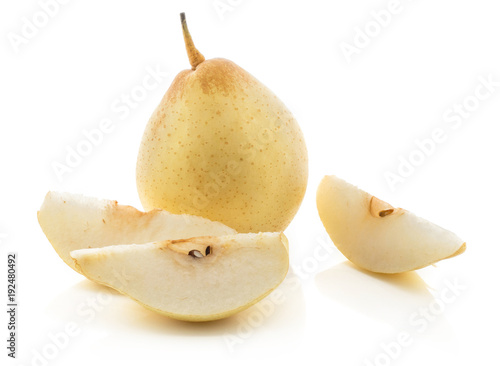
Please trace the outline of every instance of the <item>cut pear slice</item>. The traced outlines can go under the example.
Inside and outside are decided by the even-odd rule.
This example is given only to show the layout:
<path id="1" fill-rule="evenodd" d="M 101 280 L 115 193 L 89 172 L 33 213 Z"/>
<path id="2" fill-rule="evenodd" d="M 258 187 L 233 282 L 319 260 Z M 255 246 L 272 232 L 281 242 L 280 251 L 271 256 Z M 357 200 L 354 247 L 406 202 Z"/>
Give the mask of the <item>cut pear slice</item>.
<path id="1" fill-rule="evenodd" d="M 189 215 L 176 215 L 159 209 L 146 212 L 140 211 L 130 206 L 120 205 L 116 201 L 97 199 L 69 193 L 49 192 L 46 197 L 38 213 L 38 221 L 44 233 L 60 257 L 71 267 L 77 271 L 73 261 L 70 256 L 70 252 L 77 249 L 101 247 L 117 244 L 140 244 L 169 239 L 181 239 L 205 235 L 216 236 L 236 234 L 236 231 L 222 224 L 200 217 Z"/>
<path id="2" fill-rule="evenodd" d="M 415 215 L 407 210 L 396 208 L 335 176 L 325 176 L 318 187 L 317 194 L 317 206 L 320 217 L 327 232 L 338 249 L 353 263 L 363 268 L 374 272 L 385 273 L 398 273 L 421 268 L 441 260 L 463 253 L 466 248 L 465 242 L 453 233 Z"/>
<path id="3" fill-rule="evenodd" d="M 191 321 L 205 321 L 223 318 L 243 310 L 262 299 L 281 283 L 287 274 L 289 264 L 288 255 L 288 241 L 283 233 L 251 233 L 217 237 L 199 237 L 190 239 L 165 241 L 139 245 L 117 245 L 94 249 L 82 249 L 71 252 L 71 256 L 82 274 L 91 280 L 109 286 L 130 297 L 151 310 L 176 319 Z"/>

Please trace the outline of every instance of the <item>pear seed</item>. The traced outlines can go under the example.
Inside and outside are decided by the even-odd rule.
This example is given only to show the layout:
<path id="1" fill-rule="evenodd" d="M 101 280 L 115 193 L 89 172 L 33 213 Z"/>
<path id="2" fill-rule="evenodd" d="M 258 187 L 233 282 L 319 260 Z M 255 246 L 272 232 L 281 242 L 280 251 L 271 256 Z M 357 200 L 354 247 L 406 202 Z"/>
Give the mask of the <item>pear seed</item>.
<path id="1" fill-rule="evenodd" d="M 188 254 L 193 257 L 195 258 L 199 258 L 203 257 L 203 255 L 200 251 L 196 250 L 191 250 Z"/>
<path id="2" fill-rule="evenodd" d="M 387 210 L 383 210 L 379 212 L 379 216 L 382 217 L 384 217 L 391 214 L 392 212 L 393 214 L 394 209 L 385 209 Z"/>

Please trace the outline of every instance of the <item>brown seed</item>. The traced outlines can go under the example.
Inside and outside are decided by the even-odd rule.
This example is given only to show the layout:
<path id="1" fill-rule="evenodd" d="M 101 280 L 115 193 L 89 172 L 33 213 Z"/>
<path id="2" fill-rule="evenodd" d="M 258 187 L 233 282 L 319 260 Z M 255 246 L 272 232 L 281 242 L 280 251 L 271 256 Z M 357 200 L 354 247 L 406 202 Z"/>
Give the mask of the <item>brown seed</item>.
<path id="1" fill-rule="evenodd" d="M 394 210 L 395 209 L 389 209 L 381 211 L 380 210 L 379 215 L 380 217 L 384 217 L 391 214 Z"/>

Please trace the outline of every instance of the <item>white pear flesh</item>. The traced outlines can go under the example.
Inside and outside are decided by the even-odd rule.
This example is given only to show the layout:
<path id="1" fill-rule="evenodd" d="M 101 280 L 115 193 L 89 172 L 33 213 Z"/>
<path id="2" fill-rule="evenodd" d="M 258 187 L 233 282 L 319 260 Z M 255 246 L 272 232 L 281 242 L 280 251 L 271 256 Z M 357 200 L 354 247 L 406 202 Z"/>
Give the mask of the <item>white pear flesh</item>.
<path id="1" fill-rule="evenodd" d="M 65 263 L 78 272 L 73 261 L 70 256 L 70 252 L 77 249 L 101 247 L 118 244 L 140 244 L 163 240 L 181 239 L 199 236 L 218 236 L 236 234 L 236 231 L 220 223 L 196 216 L 188 215 L 177 215 L 158 209 L 147 212 L 140 211 L 130 206 L 120 205 L 116 201 L 93 198 L 75 194 L 59 192 L 48 192 L 38 214 L 38 221 L 43 231 L 55 250 Z"/>
<path id="2" fill-rule="evenodd" d="M 318 187 L 317 194 L 317 210 L 325 228 L 333 242 L 343 255 L 356 265 L 370 271 L 381 273 L 399 273 L 417 269 L 427 266 L 436 262 L 463 253 L 466 248 L 466 243 L 455 234 L 408 211 L 400 208 L 396 208 L 349 183 L 335 176 L 325 176 Z"/>
<path id="3" fill-rule="evenodd" d="M 206 321 L 224 318 L 247 308 L 266 296 L 282 282 L 286 275 L 289 267 L 287 239 L 283 233 L 251 233 L 217 237 L 201 237 L 182 240 L 165 241 L 139 245 L 118 245 L 101 248 L 75 250 L 71 255 L 82 274 L 92 281 L 111 287 L 135 300 L 147 308 L 172 318 L 189 321 Z"/>

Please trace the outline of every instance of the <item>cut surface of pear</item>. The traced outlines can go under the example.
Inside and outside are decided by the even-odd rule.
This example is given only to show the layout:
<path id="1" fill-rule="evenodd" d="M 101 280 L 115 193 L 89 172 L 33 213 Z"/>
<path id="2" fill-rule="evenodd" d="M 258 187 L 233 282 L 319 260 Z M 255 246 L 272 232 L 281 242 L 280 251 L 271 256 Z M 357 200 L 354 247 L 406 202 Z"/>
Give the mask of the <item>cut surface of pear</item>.
<path id="1" fill-rule="evenodd" d="M 111 287 L 128 296 L 152 310 L 176 319 L 192 321 L 205 321 L 223 318 L 248 308 L 268 294 L 282 282 L 288 272 L 288 243 L 284 233 L 253 233 L 216 237 L 200 237 L 183 240 L 176 240 L 137 245 L 117 245 L 93 249 L 84 249 L 73 251 L 71 255 L 82 274 L 91 280 Z"/>
<path id="2" fill-rule="evenodd" d="M 317 206 L 320 217 L 327 232 L 338 249 L 353 263 L 363 268 L 374 272 L 385 273 L 399 273 L 424 267 L 439 261 L 462 253 L 466 247 L 466 243 L 455 234 L 443 228 L 417 216 L 406 210 L 394 207 L 347 182 L 335 176 L 325 176 L 318 187 L 317 194 Z"/>
<path id="3" fill-rule="evenodd" d="M 231 61 L 220 58 L 206 60 L 195 47 L 183 18 L 182 22 L 187 52 L 192 68 L 179 73 L 151 117 L 145 129 L 138 156 L 136 174 L 137 186 L 142 205 L 146 210 L 156 207 L 178 214 L 185 213 L 197 215 L 221 222 L 241 232 L 267 232 L 284 231 L 295 215 L 305 194 L 308 175 L 308 164 L 307 151 L 303 135 L 297 122 L 289 110 L 274 93 L 246 71 Z"/>
<path id="4" fill-rule="evenodd" d="M 58 192 L 48 192 L 38 214 L 38 221 L 43 231 L 57 253 L 69 266 L 78 271 L 70 256 L 70 252 L 78 249 L 99 247 L 117 244 L 140 244 L 169 239 L 181 239 L 198 236 L 211 235 L 215 236 L 236 234 L 236 231 L 220 223 L 192 215 L 177 215 L 158 209 L 147 212 L 142 212 L 130 206 L 120 205 L 116 201 L 93 198 L 75 194 Z"/>

